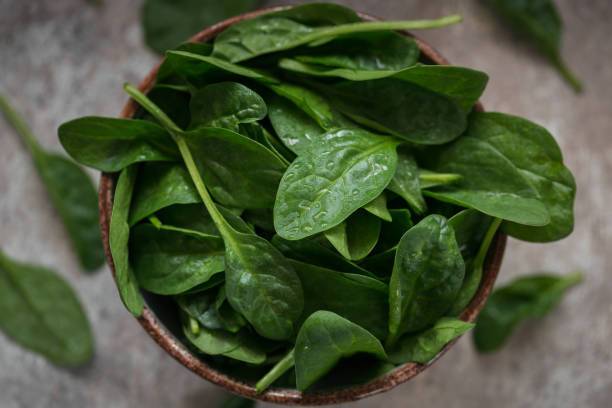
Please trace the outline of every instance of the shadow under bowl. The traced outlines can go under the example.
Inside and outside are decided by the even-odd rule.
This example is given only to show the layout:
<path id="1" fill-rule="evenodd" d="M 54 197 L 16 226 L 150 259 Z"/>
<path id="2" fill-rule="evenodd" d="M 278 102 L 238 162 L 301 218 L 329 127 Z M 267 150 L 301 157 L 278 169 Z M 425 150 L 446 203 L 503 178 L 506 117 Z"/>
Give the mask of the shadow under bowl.
<path id="1" fill-rule="evenodd" d="M 294 389 L 276 388 L 272 387 L 262 394 L 257 394 L 253 384 L 222 372 L 212 364 L 191 351 L 181 340 L 180 329 L 174 304 L 167 298 L 144 293 L 145 305 L 143 313 L 137 320 L 150 336 L 169 354 L 186 367 L 203 378 L 231 392 L 247 398 L 288 405 L 317 405 L 334 404 L 353 401 L 387 391 L 413 378 L 431 365 L 455 344 L 456 340 L 446 345 L 436 358 L 426 364 L 406 363 L 383 375 L 366 383 L 343 388 L 303 393 Z M 488 253 L 480 286 L 472 301 L 459 317 L 468 322 L 474 322 L 484 305 L 492 289 L 500 268 L 506 244 L 506 235 L 498 231 L 493 241 Z M 116 179 L 116 174 L 103 173 L 100 180 L 99 195 L 100 220 L 105 253 L 114 277 L 115 271 L 109 247 L 109 230 Z M 204 42 L 209 41 L 232 24 L 282 8 L 278 7 L 259 10 L 230 18 L 203 30 L 190 39 L 195 42 Z M 422 59 L 429 64 L 447 65 L 448 61 L 428 44 L 410 33 L 403 34 L 413 37 L 419 45 Z M 153 87 L 159 65 L 149 72 L 138 88 L 145 93 Z M 133 100 L 129 100 L 124 106 L 120 116 L 124 118 L 130 118 L 136 113 L 138 106 Z M 364 20 L 377 20 L 373 16 L 359 13 Z M 483 106 L 478 102 L 475 109 L 482 112 Z"/>

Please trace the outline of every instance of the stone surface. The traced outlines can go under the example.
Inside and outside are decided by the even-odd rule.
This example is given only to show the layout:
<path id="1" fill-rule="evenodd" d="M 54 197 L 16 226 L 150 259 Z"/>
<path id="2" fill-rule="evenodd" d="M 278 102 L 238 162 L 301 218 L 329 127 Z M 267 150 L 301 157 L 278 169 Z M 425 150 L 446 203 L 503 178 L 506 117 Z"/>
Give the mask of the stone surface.
<path id="1" fill-rule="evenodd" d="M 576 96 L 544 61 L 503 28 L 478 1 L 356 0 L 342 2 L 379 16 L 392 19 L 434 17 L 459 11 L 466 18 L 462 25 L 421 34 L 454 63 L 484 70 L 492 78 L 483 99 L 486 108 L 524 116 L 547 127 L 555 134 L 580 187 L 576 208 L 576 230 L 569 239 L 543 246 L 510 240 L 500 281 L 535 271 L 567 272 L 584 269 L 587 281 L 571 293 L 551 316 L 521 328 L 502 351 L 485 357 L 475 353 L 468 336 L 426 373 L 388 393 L 351 405 L 357 407 L 437 407 L 442 406 L 499 407 L 608 407 L 612 398 L 612 352 L 608 340 L 612 336 L 611 273 L 612 224 L 608 219 L 612 197 L 612 149 L 610 117 L 612 102 L 612 46 L 612 4 L 607 0 L 584 2 L 558 1 L 566 24 L 564 55 L 586 85 L 586 93 Z M 189 372 L 161 351 L 122 307 L 107 268 L 94 275 L 81 274 L 64 233 L 22 145 L 4 121 L 0 120 L 0 246 L 14 258 L 41 263 L 58 269 L 78 290 L 95 329 L 97 356 L 90 366 L 74 371 L 56 368 L 41 358 L 22 350 L 0 334 L 0 408 L 32 407 L 212 407 L 224 397 L 222 392 Z M 60 150 L 55 130 L 62 121 L 88 114 L 117 115 L 126 98 L 121 89 L 123 81 L 138 82 L 158 58 L 143 47 L 138 17 L 140 1 L 108 0 L 98 9 L 83 0 L 0 0 L 0 91 L 9 97 L 47 148 Z"/>

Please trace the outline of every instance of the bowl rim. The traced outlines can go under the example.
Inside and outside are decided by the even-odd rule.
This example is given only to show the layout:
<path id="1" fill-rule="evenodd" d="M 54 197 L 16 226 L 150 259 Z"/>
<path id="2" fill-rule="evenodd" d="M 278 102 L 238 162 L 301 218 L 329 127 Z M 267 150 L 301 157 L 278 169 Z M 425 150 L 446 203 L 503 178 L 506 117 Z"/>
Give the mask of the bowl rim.
<path id="1" fill-rule="evenodd" d="M 180 363 L 201 377 L 239 396 L 273 403 L 291 405 L 326 405 L 354 401 L 387 391 L 413 378 L 433 364 L 456 343 L 456 339 L 446 345 L 435 358 L 426 364 L 406 363 L 384 375 L 366 383 L 333 390 L 304 393 L 291 389 L 270 387 L 265 393 L 257 394 L 254 387 L 221 372 L 210 366 L 191 352 L 165 328 L 145 303 L 142 315 L 136 318 L 142 327 L 157 344 Z M 483 270 L 483 275 L 478 291 L 466 309 L 461 313 L 460 318 L 468 322 L 474 322 L 490 294 L 500 269 L 506 245 L 507 235 L 498 230 L 489 249 Z M 109 233 L 116 173 L 103 173 L 100 178 L 99 191 L 99 202 L 100 224 L 105 254 L 114 280 L 115 270 L 109 246 Z M 271 12 L 285 9 L 291 6 L 281 6 L 260 9 L 232 17 L 204 29 L 188 40 L 192 42 L 203 42 L 208 41 L 233 24 Z M 405 35 L 413 37 L 419 46 L 422 55 L 438 65 L 450 64 L 441 54 L 426 42 L 408 32 L 401 32 Z M 145 76 L 137 88 L 146 94 L 154 84 L 161 61 Z M 120 114 L 120 118 L 131 118 L 139 106 L 130 98 L 125 104 Z M 371 21 L 380 19 L 364 13 L 358 13 L 361 18 Z M 482 103 L 476 102 L 475 110 L 484 111 Z"/>

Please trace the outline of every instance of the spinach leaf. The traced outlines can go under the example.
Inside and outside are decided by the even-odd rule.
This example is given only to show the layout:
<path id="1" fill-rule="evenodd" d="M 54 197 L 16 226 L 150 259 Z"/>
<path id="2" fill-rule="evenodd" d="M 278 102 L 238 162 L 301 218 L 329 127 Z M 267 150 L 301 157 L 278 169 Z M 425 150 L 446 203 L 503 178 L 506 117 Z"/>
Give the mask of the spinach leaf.
<path id="1" fill-rule="evenodd" d="M 138 317 L 142 314 L 144 303 L 143 297 L 138 287 L 137 281 L 132 268 L 129 262 L 129 250 L 128 246 L 130 234 L 130 227 L 128 223 L 129 212 L 134 188 L 136 181 L 138 170 L 137 165 L 132 165 L 122 170 L 117 181 L 114 197 L 110 223 L 109 244 L 114 266 L 115 274 L 115 278 L 120 296 L 125 306 L 133 315 Z"/>
<path id="2" fill-rule="evenodd" d="M 327 373 L 343 358 L 349 357 L 359 353 L 366 353 L 371 354 L 383 360 L 387 358 L 386 354 L 379 340 L 372 335 L 367 330 L 336 314 L 328 311 L 319 311 L 312 314 L 304 323 L 297 336 L 295 348 L 295 357 L 296 383 L 298 390 L 304 391 Z"/>
<path id="3" fill-rule="evenodd" d="M 188 173 L 183 165 L 174 163 L 151 162 L 149 163 L 143 163 L 134 190 L 130 213 L 129 222 L 132 226 L 147 217 L 162 209 L 175 204 L 182 204 L 199 203 L 200 199 Z"/>
<path id="4" fill-rule="evenodd" d="M 407 30 L 442 27 L 447 25 L 456 23 L 460 20 L 460 16 L 450 16 L 436 20 L 406 21 L 391 21 L 361 22 L 356 14 L 351 10 L 340 6 L 329 4 L 307 4 L 276 12 L 270 13 L 234 24 L 217 36 L 214 45 L 213 56 L 225 59 L 232 62 L 242 61 L 266 54 L 290 49 L 305 45 L 315 46 L 343 35 L 370 32 L 396 30 Z"/>
<path id="5" fill-rule="evenodd" d="M 377 276 L 345 258 L 332 249 L 325 246 L 320 242 L 314 239 L 306 239 L 294 241 L 285 240 L 276 234 L 271 240 L 272 244 L 282 252 L 287 257 L 299 261 L 323 267 L 327 267 L 342 272 L 353 274 L 363 275 L 375 278 Z"/>
<path id="6" fill-rule="evenodd" d="M 203 202 L 221 235 L 226 249 L 225 258 L 226 289 L 228 299 L 233 308 L 244 316 L 258 333 L 264 337 L 275 340 L 283 340 L 291 337 L 303 308 L 303 293 L 299 278 L 285 257 L 266 240 L 250 232 L 240 232 L 231 225 L 217 208 L 210 195 L 190 149 L 189 134 L 179 128 L 143 94 L 131 85 L 125 85 L 125 90 L 166 128 L 179 148 L 182 157 Z M 219 131 L 223 129 L 205 128 Z"/>
<path id="7" fill-rule="evenodd" d="M 180 86 L 185 85 L 184 81 L 179 74 L 175 71 L 174 66 L 173 59 L 166 57 L 160 65 L 156 77 L 156 83 L 159 85 L 174 85 L 176 84 Z M 209 56 L 212 52 L 212 44 L 206 43 L 197 43 L 187 42 L 180 45 L 173 49 L 173 51 L 183 51 L 204 56 Z"/>
<path id="8" fill-rule="evenodd" d="M 283 144 L 264 127 L 257 123 L 249 123 L 239 125 L 239 133 L 244 135 L 268 148 L 273 153 L 287 166 L 289 165 L 291 161 L 295 158 L 295 154 L 284 146 Z"/>
<path id="9" fill-rule="evenodd" d="M 465 272 L 465 266 L 452 228 L 444 217 L 439 215 L 429 215 L 408 231 L 402 238 L 398 246 L 389 290 L 389 337 L 387 341 L 388 346 L 393 346 L 402 334 L 422 330 L 444 315 L 455 299 L 463 281 Z"/>
<path id="10" fill-rule="evenodd" d="M 276 96 L 268 100 L 269 118 L 274 130 L 285 146 L 298 155 L 308 152 L 312 143 L 318 141 L 320 136 L 324 131 L 314 119 L 313 119 L 295 104 L 286 98 Z"/>
<path id="11" fill-rule="evenodd" d="M 97 194 L 89 176 L 78 166 L 73 162 L 59 155 L 44 151 L 22 118 L 0 94 L 0 109 L 26 145 L 31 155 L 36 168 L 67 231 L 73 247 L 77 253 L 81 266 L 88 271 L 92 271 L 101 267 L 104 262 L 104 256 L 99 225 Z"/>
<path id="12" fill-rule="evenodd" d="M 325 231 L 325 236 L 341 255 L 350 260 L 359 260 L 364 258 L 374 249 L 379 238 L 381 227 L 381 219 L 363 210 L 358 210 L 337 226 Z"/>
<path id="13" fill-rule="evenodd" d="M 566 65 L 561 55 L 561 46 L 562 24 L 561 18 L 552 0 L 525 1 L 511 0 L 488 0 L 487 3 L 502 17 L 507 21 L 514 30 L 521 33 L 537 47 L 549 60 L 570 86 L 577 92 L 582 91 L 582 85 L 579 80 Z"/>
<path id="14" fill-rule="evenodd" d="M 326 133 L 318 144 L 306 154 L 299 156 L 289 167 L 283 177 L 279 186 L 274 207 L 274 221 L 277 232 L 282 238 L 294 240 L 301 239 L 332 228 L 345 220 L 348 216 L 380 195 L 391 179 L 395 171 L 397 160 L 396 149 L 398 142 L 390 138 L 375 135 L 363 130 L 355 129 L 341 129 Z"/>
<path id="15" fill-rule="evenodd" d="M 180 308 L 191 317 L 199 322 L 199 324 L 208 329 L 228 331 L 232 333 L 237 333 L 241 328 L 245 326 L 246 322 L 229 304 L 227 300 L 223 285 L 215 294 L 214 291 L 201 292 L 193 294 L 185 294 L 177 296 L 176 300 Z"/>
<path id="16" fill-rule="evenodd" d="M 413 211 L 418 214 L 423 214 L 427 209 L 427 207 L 421 191 L 419 176 L 419 170 L 416 161 L 408 149 L 403 146 L 398 149 L 398 158 L 397 167 L 393 177 L 387 188 L 403 198 Z"/>
<path id="17" fill-rule="evenodd" d="M 449 219 L 448 223 L 453 229 L 460 250 L 464 260 L 472 259 L 478 253 L 484 239 L 490 226 L 493 221 L 491 217 L 472 209 L 465 209 L 456 214 Z"/>
<path id="18" fill-rule="evenodd" d="M 260 144 L 244 136 L 225 129 L 205 127 L 182 133 L 196 162 L 197 166 L 213 197 L 223 205 L 236 208 L 268 208 L 273 206 L 278 186 L 286 167 L 285 163 L 270 151 Z"/>
<path id="19" fill-rule="evenodd" d="M 164 129 L 148 121 L 143 120 L 107 118 L 90 116 L 77 119 L 64 123 L 59 127 L 58 132 L 61 143 L 65 150 L 73 159 L 82 164 L 106 172 L 117 172 L 134 163 L 146 161 L 176 161 L 179 157 L 176 149 Z"/>
<path id="20" fill-rule="evenodd" d="M 478 318 L 474 332 L 474 343 L 479 352 L 490 352 L 499 349 L 505 342 L 519 323 L 524 320 L 532 318 L 541 318 L 552 310 L 561 300 L 567 289 L 578 284 L 582 281 L 582 276 L 579 272 L 563 276 L 558 276 L 543 274 L 522 277 L 494 291 Z"/>
<path id="21" fill-rule="evenodd" d="M 137 225 L 132 231 L 130 247 L 134 272 L 139 285 L 150 292 L 163 295 L 172 295 L 184 292 L 207 281 L 214 275 L 224 270 L 224 247 L 222 239 L 217 236 L 206 235 L 198 232 L 148 224 Z"/>
<path id="22" fill-rule="evenodd" d="M 191 96 L 189 88 L 185 88 L 180 85 L 164 84 L 156 84 L 147 94 L 150 99 L 155 103 L 176 123 L 180 126 L 185 127 L 189 125 L 191 118 L 189 107 Z M 144 111 L 137 111 L 133 118 L 144 119 L 154 123 L 155 121 L 151 115 Z"/>
<path id="23" fill-rule="evenodd" d="M 389 360 L 396 364 L 403 364 L 407 362 L 412 362 L 425 364 L 435 358 L 445 345 L 463 334 L 474 327 L 474 324 L 453 318 L 443 317 L 436 322 L 433 327 L 420 333 L 407 335 L 401 338 L 396 347 L 388 352 Z"/>
<path id="24" fill-rule="evenodd" d="M 245 12 L 257 6 L 258 0 L 227 0 L 223 1 L 207 0 L 145 0 L 142 10 L 142 24 L 144 32 L 145 43 L 156 52 L 161 53 L 185 40 L 206 27 L 225 19 Z"/>
<path id="25" fill-rule="evenodd" d="M 383 339 L 387 335 L 388 291 L 387 285 L 375 279 L 365 276 L 339 272 L 317 266 L 295 261 L 290 261 L 298 274 L 302 283 L 305 300 L 303 318 L 307 317 L 318 310 L 328 310 L 346 318 L 365 328 L 378 338 Z"/>
<path id="26" fill-rule="evenodd" d="M 18 262 L 11 259 L 0 250 L 0 330 L 17 343 L 42 355 L 55 364 L 66 366 L 77 366 L 85 364 L 92 358 L 94 347 L 91 329 L 85 313 L 76 295 L 70 285 L 55 272 L 47 268 Z"/>
<path id="27" fill-rule="evenodd" d="M 190 100 L 191 128 L 206 126 L 224 128 L 235 132 L 239 132 L 239 124 L 255 122 L 264 118 L 267 114 L 267 108 L 265 102 L 256 92 L 237 82 L 222 82 L 209 85 L 195 92 Z"/>
<path id="28" fill-rule="evenodd" d="M 379 252 L 397 246 L 403 236 L 410 228 L 414 226 L 410 212 L 406 209 L 393 209 L 389 211 L 392 218 L 391 222 L 382 223 L 380 238 L 376 250 Z"/>
<path id="29" fill-rule="evenodd" d="M 383 193 L 369 203 L 364 206 L 363 209 L 371 214 L 372 214 L 385 221 L 390 222 L 392 221 L 392 217 L 387 206 L 387 200 L 386 195 Z"/>

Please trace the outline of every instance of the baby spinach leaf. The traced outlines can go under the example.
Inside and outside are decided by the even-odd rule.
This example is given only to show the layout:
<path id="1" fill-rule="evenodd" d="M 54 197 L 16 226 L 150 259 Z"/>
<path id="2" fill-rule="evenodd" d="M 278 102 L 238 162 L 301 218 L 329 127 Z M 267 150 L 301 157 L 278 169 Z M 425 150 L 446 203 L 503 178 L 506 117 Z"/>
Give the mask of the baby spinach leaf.
<path id="1" fill-rule="evenodd" d="M 453 229 L 460 250 L 464 260 L 472 258 L 478 253 L 484 239 L 493 220 L 491 217 L 472 209 L 465 209 L 456 214 L 449 219 L 448 223 Z"/>
<path id="2" fill-rule="evenodd" d="M 215 128 L 199 128 L 185 133 L 184 137 L 193 155 L 199 170 L 213 197 L 223 205 L 238 208 L 269 208 L 273 205 L 279 183 L 287 166 L 274 154 L 258 143 L 244 136 L 225 129 Z"/>
<path id="3" fill-rule="evenodd" d="M 143 219 L 166 207 L 176 204 L 182 204 L 199 203 L 200 199 L 188 173 L 183 165 L 175 163 L 151 162 L 149 163 L 143 163 L 140 174 L 136 182 L 131 207 L 129 221 L 130 225 L 134 225 Z"/>
<path id="4" fill-rule="evenodd" d="M 206 27 L 225 19 L 245 12 L 255 7 L 258 2 L 257 0 L 227 0 L 223 1 L 207 0 L 145 0 L 142 10 L 142 22 L 146 44 L 156 52 L 161 53 L 179 44 Z"/>
<path id="5" fill-rule="evenodd" d="M 303 296 L 301 284 L 297 275 L 285 257 L 266 240 L 250 232 L 244 233 L 237 230 L 230 224 L 216 206 L 209 193 L 192 154 L 188 140 L 192 138 L 178 127 L 143 94 L 131 85 L 125 85 L 124 89 L 163 125 L 171 135 L 179 150 L 203 203 L 220 233 L 226 249 L 225 258 L 226 289 L 229 303 L 244 316 L 259 334 L 270 339 L 279 340 L 290 338 L 295 330 L 295 325 L 301 314 L 303 307 Z M 222 129 L 202 128 L 206 130 L 227 131 Z M 208 150 L 203 154 L 211 154 Z"/>
<path id="6" fill-rule="evenodd" d="M 242 123 L 251 123 L 263 119 L 267 114 L 267 108 L 265 102 L 256 92 L 237 82 L 221 82 L 209 85 L 195 92 L 190 101 L 191 121 L 191 128 L 201 127 L 203 126 L 225 128 L 235 132 L 239 130 L 238 126 Z"/>
<path id="7" fill-rule="evenodd" d="M 417 334 L 409 334 L 401 338 L 396 346 L 392 350 L 388 351 L 389 360 L 396 364 L 403 364 L 407 362 L 412 362 L 426 364 L 438 355 L 444 346 L 460 336 L 474 327 L 474 323 L 469 323 L 455 318 L 443 317 L 436 322 L 433 327 Z"/>
<path id="8" fill-rule="evenodd" d="M 117 181 L 113 202 L 113 207 L 111 215 L 109 239 L 109 244 L 114 266 L 115 274 L 115 278 L 120 296 L 126 308 L 134 315 L 138 317 L 142 314 L 144 303 L 143 297 L 139 290 L 137 281 L 132 268 L 129 262 L 129 250 L 128 246 L 130 234 L 130 227 L 128 223 L 128 219 L 133 192 L 137 177 L 138 169 L 136 165 L 132 165 L 122 170 Z"/>
<path id="9" fill-rule="evenodd" d="M 92 358 L 94 347 L 91 329 L 85 313 L 74 291 L 67 282 L 55 272 L 47 268 L 18 262 L 11 259 L 0 250 L 0 330 L 17 343 L 42 355 L 55 364 L 66 366 L 77 366 L 85 364 Z"/>
<path id="10" fill-rule="evenodd" d="M 179 306 L 183 311 L 196 320 L 205 328 L 213 330 L 222 330 L 237 333 L 241 328 L 245 326 L 246 322 L 227 302 L 223 285 L 215 294 L 214 291 L 200 292 L 192 294 L 185 294 L 175 297 Z"/>
<path id="11" fill-rule="evenodd" d="M 367 330 L 336 314 L 328 311 L 319 311 L 312 314 L 304 323 L 297 336 L 295 348 L 295 358 L 296 382 L 298 390 L 304 391 L 331 370 L 342 358 L 346 358 L 359 353 L 366 353 L 371 354 L 383 360 L 387 358 L 386 354 L 379 340 L 372 335 Z"/>
<path id="12" fill-rule="evenodd" d="M 408 149 L 401 146 L 398 150 L 398 158 L 397 167 L 393 177 L 388 186 L 389 190 L 397 194 L 405 200 L 413 211 L 418 214 L 423 214 L 427 209 L 425 201 L 422 195 L 419 177 L 419 170 L 416 161 Z"/>
<path id="13" fill-rule="evenodd" d="M 410 212 L 406 209 L 393 209 L 389 211 L 392 218 L 392 222 L 384 222 L 381 226 L 381 232 L 379 242 L 377 246 L 377 251 L 385 250 L 392 247 L 396 247 L 403 236 L 408 230 L 414 226 Z"/>
<path id="14" fill-rule="evenodd" d="M 357 129 L 341 129 L 326 133 L 318 144 L 306 154 L 300 156 L 289 166 L 280 183 L 274 207 L 274 221 L 277 232 L 282 238 L 294 240 L 301 239 L 332 228 L 342 222 L 357 209 L 367 204 L 379 195 L 390 181 L 395 171 L 397 160 L 396 149 L 398 142 L 392 139 L 372 134 L 366 131 Z"/>
<path id="15" fill-rule="evenodd" d="M 383 193 L 369 203 L 364 206 L 363 209 L 371 214 L 372 214 L 385 221 L 390 222 L 392 221 L 392 217 L 387 206 L 387 200 L 386 195 Z"/>
<path id="16" fill-rule="evenodd" d="M 259 143 L 264 146 L 274 154 L 287 166 L 289 165 L 291 161 L 295 158 L 295 154 L 288 149 L 264 127 L 257 123 L 249 123 L 239 125 L 239 133 Z"/>
<path id="17" fill-rule="evenodd" d="M 359 210 L 350 216 L 345 221 L 329 230 L 325 231 L 325 236 L 341 255 L 350 260 L 359 260 L 365 258 L 374 248 L 378 241 L 381 228 L 381 219 L 363 210 Z"/>
<path id="18" fill-rule="evenodd" d="M 307 4 L 276 12 L 270 13 L 234 24 L 217 36 L 214 45 L 213 56 L 226 59 L 232 62 L 238 62 L 253 58 L 257 56 L 290 49 L 305 45 L 315 46 L 340 36 L 350 34 L 369 32 L 396 30 L 407 30 L 442 27 L 460 21 L 460 16 L 450 16 L 436 20 L 406 21 L 390 21 L 360 22 L 356 14 L 351 10 L 336 5 L 326 4 Z"/>
<path id="19" fill-rule="evenodd" d="M 489 298 L 484 308 L 478 318 L 474 332 L 474 343 L 479 352 L 490 352 L 499 349 L 509 337 L 515 328 L 521 321 L 532 318 L 541 318 L 552 310 L 561 300 L 566 291 L 571 287 L 576 285 L 582 281 L 582 276 L 579 272 L 563 276 L 557 276 L 545 274 L 539 274 L 519 278 L 495 291 Z"/>
<path id="20" fill-rule="evenodd" d="M 552 0 L 525 1 L 511 0 L 487 0 L 488 4 L 507 21 L 514 30 L 521 33 L 537 47 L 549 60 L 570 86 L 577 92 L 582 91 L 582 85 L 579 80 L 566 65 L 561 55 L 561 46 L 562 24 L 561 18 Z"/>
<path id="21" fill-rule="evenodd" d="M 222 239 L 217 236 L 206 235 L 195 231 L 159 227 L 149 224 L 143 224 L 135 227 L 132 231 L 130 250 L 135 275 L 140 286 L 145 289 L 156 294 L 167 295 L 182 293 L 209 280 L 212 276 L 224 270 L 224 248 Z"/>
<path id="22" fill-rule="evenodd" d="M 525 175 L 520 166 L 524 164 L 522 160 L 515 157 L 514 151 L 521 152 L 524 143 L 535 151 L 540 150 L 535 141 L 529 142 L 504 129 L 495 125 L 495 115 L 489 119 L 489 113 L 477 113 L 471 116 L 469 128 L 461 138 L 452 144 L 425 153 L 420 156 L 433 170 L 460 174 L 462 178 L 454 184 L 425 191 L 424 194 L 439 200 L 469 208 L 473 208 L 491 216 L 530 226 L 543 226 L 549 224 L 551 219 L 545 204 L 533 184 Z"/>
<path id="23" fill-rule="evenodd" d="M 31 155 L 36 168 L 59 215 L 69 235 L 72 245 L 76 252 L 82 267 L 90 272 L 97 269 L 104 264 L 104 256 L 99 225 L 97 194 L 89 176 L 78 166 L 73 162 L 59 155 L 44 151 L 22 118 L 0 94 L 0 109 L 26 145 Z"/>
<path id="24" fill-rule="evenodd" d="M 402 334 L 422 330 L 444 315 L 455 299 L 463 281 L 465 272 L 465 266 L 452 228 L 444 217 L 439 215 L 429 215 L 408 231 L 401 239 L 397 249 L 394 267 L 390 283 L 389 305 L 389 331 L 388 346 L 393 346 Z"/>
<path id="25" fill-rule="evenodd" d="M 294 103 L 284 97 L 275 96 L 268 101 L 269 117 L 274 130 L 285 146 L 298 155 L 307 152 L 310 148 L 311 143 L 317 141 L 320 136 L 325 131 L 318 125 L 319 124 Z"/>
<path id="26" fill-rule="evenodd" d="M 318 310 L 327 310 L 343 316 L 368 330 L 379 339 L 383 339 L 387 335 L 388 291 L 387 285 L 375 279 L 362 275 L 357 275 L 349 273 L 343 273 L 317 266 L 295 261 L 290 261 L 299 276 L 303 286 L 305 303 L 303 317 L 305 318 Z"/>
<path id="27" fill-rule="evenodd" d="M 167 84 L 156 84 L 147 94 L 150 99 L 155 103 L 174 121 L 181 127 L 187 127 L 191 121 L 191 117 L 189 107 L 191 96 L 189 88 L 182 88 L 177 85 Z M 148 120 L 155 123 L 154 117 L 144 111 L 138 111 L 133 118 Z"/>
<path id="28" fill-rule="evenodd" d="M 277 235 L 271 239 L 272 244 L 282 252 L 287 257 L 299 261 L 323 267 L 327 267 L 337 271 L 368 276 L 376 279 L 376 275 L 364 269 L 343 257 L 335 251 L 331 249 L 314 239 L 306 239 L 295 241 L 286 240 Z"/>
<path id="29" fill-rule="evenodd" d="M 178 157 L 178 152 L 164 129 L 148 121 L 143 120 L 96 117 L 91 116 L 77 119 L 62 124 L 58 130 L 60 140 L 67 153 L 77 162 L 104 172 L 117 172 L 134 163 L 146 161 L 176 161 Z"/>
<path id="30" fill-rule="evenodd" d="M 162 62 L 158 70 L 156 77 L 156 81 L 158 85 L 162 84 L 166 85 L 170 84 L 171 85 L 176 83 L 180 85 L 184 85 L 184 82 L 174 69 L 173 59 L 166 57 Z M 209 56 L 212 52 L 212 44 L 208 43 L 198 43 L 186 42 L 172 49 L 174 51 L 183 51 L 198 55 Z"/>

